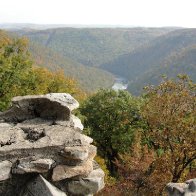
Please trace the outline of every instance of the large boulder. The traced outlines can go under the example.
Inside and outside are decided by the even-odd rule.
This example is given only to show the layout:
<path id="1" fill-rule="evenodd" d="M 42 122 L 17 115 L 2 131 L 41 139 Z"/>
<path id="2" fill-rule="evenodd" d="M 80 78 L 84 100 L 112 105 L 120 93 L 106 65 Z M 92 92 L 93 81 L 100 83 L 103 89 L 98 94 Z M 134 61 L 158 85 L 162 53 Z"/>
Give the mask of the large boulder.
<path id="1" fill-rule="evenodd" d="M 103 188 L 104 186 L 104 172 L 99 167 L 98 169 L 94 169 L 87 177 L 81 177 L 77 180 L 70 181 L 68 184 L 68 191 L 73 194 L 76 195 L 81 195 L 79 194 L 83 193 L 87 195 L 93 194 L 97 192 Z"/>
<path id="2" fill-rule="evenodd" d="M 79 104 L 71 95 L 64 93 L 50 93 L 52 94 L 40 95 L 35 95 L 23 96 L 14 97 L 12 100 L 12 105 L 11 109 L 6 112 L 0 114 L 0 118 L 4 119 L 5 121 L 12 122 L 19 122 L 23 121 L 27 119 L 32 119 L 36 117 L 53 120 L 68 120 L 70 119 L 71 111 L 79 106 Z"/>
<path id="3" fill-rule="evenodd" d="M 166 189 L 168 193 L 169 196 L 196 196 L 196 177 L 195 179 L 191 179 L 187 181 L 184 183 L 169 183 L 167 184 Z"/>
<path id="4" fill-rule="evenodd" d="M 75 183 L 81 182 L 83 184 L 91 181 L 89 191 L 84 191 L 80 188 L 80 195 L 93 194 L 102 188 L 104 183 L 103 177 L 98 179 L 97 176 L 92 177 L 93 167 L 93 159 L 96 154 L 96 147 L 91 144 L 94 141 L 89 137 L 82 134 L 83 126 L 78 118 L 70 113 L 79 106 L 78 102 L 68 94 L 62 93 L 51 93 L 53 94 L 31 96 L 17 97 L 13 98 L 12 106 L 8 111 L 0 113 L 0 195 L 7 196 L 11 196 L 14 194 L 17 196 L 26 196 L 29 194 L 24 187 L 31 190 L 32 194 L 39 196 L 40 195 L 44 196 L 49 195 L 53 196 L 60 195 L 73 195 L 75 194 L 67 183 L 69 181 Z M 60 189 L 58 190 L 52 187 L 55 186 Z M 66 183 L 62 186 L 64 180 Z"/>

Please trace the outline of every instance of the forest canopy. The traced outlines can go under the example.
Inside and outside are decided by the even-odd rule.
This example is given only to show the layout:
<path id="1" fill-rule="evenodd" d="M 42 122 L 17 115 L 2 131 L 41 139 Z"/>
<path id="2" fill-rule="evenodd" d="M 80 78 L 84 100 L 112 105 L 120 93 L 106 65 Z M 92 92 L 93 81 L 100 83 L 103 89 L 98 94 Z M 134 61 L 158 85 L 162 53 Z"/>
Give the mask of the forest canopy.
<path id="1" fill-rule="evenodd" d="M 88 133 L 93 138 L 95 143 L 98 147 L 98 153 L 101 158 L 105 159 L 105 163 L 110 173 L 117 181 L 114 186 L 109 180 L 105 190 L 99 195 L 150 195 L 163 195 L 165 186 L 169 182 L 180 182 L 195 176 L 196 153 L 195 142 L 195 129 L 196 106 L 195 89 L 196 85 L 186 76 L 180 75 L 177 80 L 164 79 L 160 85 L 146 87 L 146 94 L 141 98 L 135 98 L 128 93 L 124 91 L 102 90 L 85 101 L 81 108 L 81 113 L 85 116 L 84 120 L 85 124 L 89 130 Z M 102 161 L 103 168 L 105 167 Z"/>

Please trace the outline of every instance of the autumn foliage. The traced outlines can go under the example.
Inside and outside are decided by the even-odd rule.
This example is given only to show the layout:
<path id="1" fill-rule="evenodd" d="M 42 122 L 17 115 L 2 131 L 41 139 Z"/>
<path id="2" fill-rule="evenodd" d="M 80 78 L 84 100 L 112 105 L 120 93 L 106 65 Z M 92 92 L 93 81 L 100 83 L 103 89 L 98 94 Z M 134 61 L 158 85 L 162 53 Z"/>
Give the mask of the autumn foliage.
<path id="1" fill-rule="evenodd" d="M 156 196 L 165 194 L 164 190 L 167 182 L 180 182 L 191 178 L 195 178 L 196 172 L 196 121 L 196 85 L 186 76 L 180 75 L 177 80 L 165 79 L 159 86 L 150 86 L 146 87 L 146 94 L 138 98 L 131 96 L 127 91 L 101 90 L 91 96 L 83 103 L 79 111 L 83 116 L 86 131 L 94 140 L 95 145 L 98 147 L 98 155 L 96 159 L 106 173 L 106 188 L 97 195 L 109 196 L 107 195 L 118 196 L 124 195 L 133 196 Z M 5 33 L 0 31 L 0 111 L 6 109 L 10 104 L 12 97 L 20 95 L 33 94 L 44 94 L 54 92 L 65 92 L 69 93 L 79 100 L 84 100 L 87 96 L 78 86 L 76 81 L 72 78 L 65 77 L 62 70 L 52 72 L 44 68 L 34 65 L 28 51 L 28 41 L 25 39 L 11 39 Z"/>
<path id="2" fill-rule="evenodd" d="M 130 146 L 125 153 L 119 153 L 115 161 L 115 164 L 117 168 L 116 183 L 115 185 L 109 185 L 100 193 L 97 195 L 125 195 L 148 196 L 165 195 L 165 187 L 168 182 L 180 182 L 195 177 L 196 149 L 195 124 L 196 112 L 195 108 L 196 104 L 195 95 L 195 84 L 186 76 L 180 75 L 177 80 L 171 80 L 165 79 L 159 86 L 150 86 L 146 88 L 146 93 L 142 100 L 139 115 L 142 119 L 134 134 L 134 141 Z"/>
<path id="3" fill-rule="evenodd" d="M 5 32 L 0 32 L 1 37 L 0 42 L 0 111 L 5 109 L 9 106 L 11 98 L 18 95 L 37 94 L 42 94 L 54 92 L 66 92 L 71 94 L 79 100 L 85 99 L 86 95 L 83 91 L 79 89 L 77 82 L 73 79 L 64 76 L 64 70 L 59 70 L 55 72 L 51 72 L 45 68 L 38 67 L 34 65 L 31 59 L 28 49 L 28 40 L 24 38 L 17 39 L 8 37 Z"/>

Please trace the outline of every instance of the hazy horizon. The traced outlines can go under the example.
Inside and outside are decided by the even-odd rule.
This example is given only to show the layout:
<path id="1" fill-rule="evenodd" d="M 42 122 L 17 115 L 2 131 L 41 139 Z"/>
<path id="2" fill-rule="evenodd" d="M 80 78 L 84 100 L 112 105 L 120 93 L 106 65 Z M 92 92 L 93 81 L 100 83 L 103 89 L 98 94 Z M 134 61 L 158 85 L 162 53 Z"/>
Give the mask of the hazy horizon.
<path id="1" fill-rule="evenodd" d="M 73 25 L 88 26 L 110 26 L 145 27 L 181 27 L 196 28 L 196 23 L 193 21 L 196 17 L 195 7 L 196 3 L 194 0 L 183 0 L 179 1 L 175 0 L 167 0 L 163 1 L 159 0 L 118 0 L 114 1 L 110 0 L 105 1 L 103 0 L 71 0 L 73 1 L 65 0 L 41 0 L 43 1 L 35 0 L 29 0 L 28 2 L 24 0 L 6 0 L 1 3 L 0 12 L 0 23 L 3 24 L 7 23 L 16 24 L 22 24 L 53 25 L 65 25 L 69 26 Z"/>
<path id="2" fill-rule="evenodd" d="M 31 26 L 31 27 L 35 25 L 35 27 L 38 26 L 46 26 L 66 27 L 81 28 L 79 27 L 94 28 L 102 28 L 106 27 L 110 28 L 195 28 L 193 27 L 175 26 L 138 26 L 130 25 L 112 24 L 61 24 L 55 23 L 57 24 L 51 23 L 21 23 L 15 22 L 17 23 L 0 23 L 1 26 L 7 27 L 15 25 L 16 26 Z"/>

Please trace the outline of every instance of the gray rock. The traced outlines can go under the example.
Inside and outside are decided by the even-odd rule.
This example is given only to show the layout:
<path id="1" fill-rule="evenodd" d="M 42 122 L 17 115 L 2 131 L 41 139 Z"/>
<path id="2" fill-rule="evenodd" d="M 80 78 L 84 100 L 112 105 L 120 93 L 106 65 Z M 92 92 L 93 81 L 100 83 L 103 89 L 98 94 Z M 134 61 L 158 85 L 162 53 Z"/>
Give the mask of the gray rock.
<path id="1" fill-rule="evenodd" d="M 4 181 L 10 178 L 11 174 L 12 163 L 9 161 L 3 161 L 1 162 L 0 163 L 0 182 L 3 181 Z"/>
<path id="2" fill-rule="evenodd" d="M 84 163 L 80 165 L 74 166 L 60 165 L 56 166 L 53 170 L 52 180 L 55 181 L 59 181 L 65 179 L 74 177 L 79 176 L 88 176 L 91 171 L 92 173 L 93 168 L 93 164 L 92 161 L 89 160 Z"/>
<path id="3" fill-rule="evenodd" d="M 60 125 L 66 127 L 72 127 L 76 130 L 80 132 L 82 132 L 83 128 L 84 128 L 82 124 L 80 119 L 77 117 L 73 115 L 71 115 L 71 117 L 69 121 L 55 121 L 56 126 L 57 125 Z"/>
<path id="4" fill-rule="evenodd" d="M 84 129 L 83 124 L 82 126 L 81 120 L 77 117 L 73 115 L 71 117 L 73 124 L 73 126 L 76 130 L 81 131 Z"/>
<path id="5" fill-rule="evenodd" d="M 196 178 L 194 179 L 193 179 L 186 181 L 186 184 L 188 184 L 188 190 L 192 192 L 195 192 L 196 195 Z"/>
<path id="6" fill-rule="evenodd" d="M 169 183 L 167 186 L 167 190 L 169 194 L 170 195 L 179 196 L 183 196 L 184 194 L 184 190 L 187 186 L 188 187 L 185 183 Z"/>
<path id="7" fill-rule="evenodd" d="M 40 118 L 35 118 L 27 120 L 26 120 L 20 123 L 17 123 L 16 127 L 18 127 L 22 129 L 28 129 L 32 127 L 35 128 L 36 126 L 36 128 L 45 126 L 47 126 L 45 125 L 50 126 L 54 123 L 53 120 L 47 120 Z"/>
<path id="8" fill-rule="evenodd" d="M 79 146 L 65 147 L 64 150 L 61 151 L 61 155 L 67 159 L 71 160 L 75 160 L 80 162 L 85 161 L 88 159 L 91 160 L 95 157 L 97 152 L 97 148 L 95 146 L 91 145 L 87 146 Z"/>
<path id="9" fill-rule="evenodd" d="M 46 97 L 53 101 L 59 102 L 60 103 L 64 106 L 68 108 L 69 108 L 70 112 L 71 111 L 79 107 L 79 103 L 69 94 L 65 93 L 49 93 L 51 94 L 46 94 Z"/>
<path id="10" fill-rule="evenodd" d="M 92 145 L 93 139 L 82 134 L 83 126 L 78 118 L 70 113 L 72 110 L 78 107 L 78 102 L 69 95 L 64 93 L 52 94 L 32 96 L 17 97 L 13 99 L 13 105 L 11 109 L 6 112 L 0 113 L 0 195 L 5 196 L 11 196 L 15 195 L 19 196 L 50 196 L 71 195 L 75 186 L 80 191 L 80 195 L 91 195 L 102 188 L 104 184 L 103 171 L 96 167 L 93 160 L 97 151 L 96 147 Z M 70 192 L 68 190 L 68 182 L 69 186 Z M 55 188 L 54 185 L 60 189 Z M 42 174 L 42 176 L 37 175 Z"/>
<path id="11" fill-rule="evenodd" d="M 71 147 L 65 147 L 61 154 L 67 159 L 82 161 L 86 160 L 88 158 L 89 152 L 89 147 L 87 146 L 75 146 Z"/>
<path id="12" fill-rule="evenodd" d="M 40 117 L 44 119 L 61 120 L 68 120 L 70 119 L 71 111 L 79 106 L 79 104 L 71 95 L 64 93 L 50 93 L 52 94 L 40 95 L 20 96 L 13 98 L 12 103 L 13 105 L 11 109 L 7 111 L 0 114 L 0 119 L 2 119 L 8 122 L 20 122 L 28 119 L 32 119 L 38 117 Z"/>
<path id="13" fill-rule="evenodd" d="M 26 186 L 21 192 L 19 196 L 66 196 L 66 193 L 63 192 L 54 186 L 40 175 L 33 180 L 29 182 Z"/>
<path id="14" fill-rule="evenodd" d="M 186 183 L 168 183 L 166 187 L 167 193 L 168 191 L 169 196 L 196 196 L 196 179 L 193 179 L 186 181 Z"/>
<path id="15" fill-rule="evenodd" d="M 83 135 L 72 128 L 68 127 L 64 127 L 59 125 L 50 125 L 52 126 L 45 125 L 45 126 L 37 128 L 30 127 L 28 131 L 17 128 L 19 127 L 8 128 L 6 132 L 2 132 L 2 137 L 0 138 L 0 142 L 4 145 L 0 147 L 0 161 L 8 159 L 6 158 L 13 159 L 24 158 L 30 156 L 35 156 L 35 154 L 37 158 L 51 158 L 55 160 L 53 157 L 57 155 L 67 146 L 87 146 L 94 141 L 87 136 Z"/>
<path id="16" fill-rule="evenodd" d="M 12 169 L 12 173 L 22 174 L 29 173 L 44 173 L 51 169 L 53 166 L 55 162 L 54 160 L 50 159 L 45 159 L 31 160 L 31 161 L 29 160 L 21 159 L 17 165 Z"/>
<path id="17" fill-rule="evenodd" d="M 89 145 L 89 154 L 88 158 L 89 160 L 93 160 L 97 153 L 97 148 L 95 146 L 91 145 Z"/>
<path id="18" fill-rule="evenodd" d="M 0 130 L 2 130 L 2 131 L 7 129 L 8 127 L 12 127 L 10 124 L 2 122 L 2 124 L 0 121 Z"/>
<path id="19" fill-rule="evenodd" d="M 89 177 L 84 178 L 80 178 L 79 180 L 72 181 L 68 183 L 68 191 L 74 195 L 88 195 L 97 193 L 100 190 L 104 187 L 104 172 L 100 168 L 92 171 L 88 176 Z"/>

